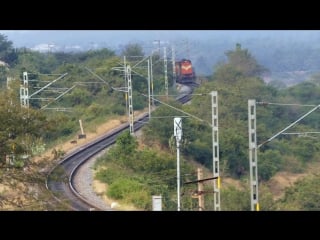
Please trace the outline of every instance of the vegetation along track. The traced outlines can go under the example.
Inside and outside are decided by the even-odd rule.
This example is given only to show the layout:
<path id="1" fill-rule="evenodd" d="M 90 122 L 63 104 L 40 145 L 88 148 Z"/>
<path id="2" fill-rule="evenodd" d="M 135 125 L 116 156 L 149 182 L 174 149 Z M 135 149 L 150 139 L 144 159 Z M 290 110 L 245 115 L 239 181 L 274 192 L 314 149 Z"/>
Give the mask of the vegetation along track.
<path id="1" fill-rule="evenodd" d="M 110 132 L 72 152 L 63 158 L 49 173 L 46 180 L 46 188 L 51 191 L 56 200 L 62 203 L 71 210 L 80 211 L 103 210 L 96 206 L 91 203 L 79 193 L 74 185 L 74 177 L 81 165 L 98 153 L 115 143 L 117 138 L 124 130 L 128 129 L 129 123 L 126 123 Z M 191 99 L 191 94 L 195 86 L 189 86 L 189 91 L 185 92 L 176 99 L 182 103 L 185 103 Z M 147 113 L 134 122 L 134 129 L 137 130 L 141 128 L 149 119 L 149 114 Z"/>

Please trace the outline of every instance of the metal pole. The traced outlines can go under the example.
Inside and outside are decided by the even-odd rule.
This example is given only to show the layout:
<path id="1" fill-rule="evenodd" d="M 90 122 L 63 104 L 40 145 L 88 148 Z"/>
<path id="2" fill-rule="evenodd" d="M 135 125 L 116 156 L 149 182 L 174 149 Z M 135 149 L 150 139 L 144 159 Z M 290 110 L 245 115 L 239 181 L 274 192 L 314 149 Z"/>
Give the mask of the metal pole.
<path id="1" fill-rule="evenodd" d="M 180 211 L 180 157 L 179 140 L 177 140 L 177 211 Z"/>
<path id="2" fill-rule="evenodd" d="M 182 136 L 182 119 L 178 117 L 174 118 L 174 136 L 176 137 L 177 151 L 177 211 L 180 211 L 180 148 L 180 143 Z"/>
<path id="3" fill-rule="evenodd" d="M 30 98 L 28 90 L 28 74 L 27 72 L 23 72 L 23 83 L 24 84 L 20 85 L 20 102 L 22 107 L 30 108 L 29 107 L 29 98 Z"/>
<path id="4" fill-rule="evenodd" d="M 147 60 L 148 66 L 148 102 L 149 116 L 149 120 L 151 117 L 151 103 L 150 88 L 150 63 L 149 59 Z"/>
<path id="5" fill-rule="evenodd" d="M 126 56 L 122 57 L 124 58 L 124 70 L 125 74 L 124 78 L 125 82 L 125 88 L 127 85 L 127 78 L 126 73 L 127 75 L 126 64 Z M 125 96 L 126 108 L 126 112 L 128 115 L 128 92 L 125 92 Z"/>
<path id="6" fill-rule="evenodd" d="M 128 91 L 129 109 L 129 122 L 130 134 L 133 135 L 134 133 L 134 116 L 132 100 L 132 89 L 131 72 L 131 68 L 129 64 L 126 68 L 126 74 L 128 82 Z"/>
<path id="7" fill-rule="evenodd" d="M 258 192 L 258 165 L 257 152 L 258 148 L 257 146 L 256 125 L 256 102 L 254 99 L 250 99 L 249 101 L 248 99 L 248 121 L 249 143 L 249 158 L 250 176 L 250 180 L 251 202 L 251 210 L 254 211 L 259 211 Z"/>
<path id="8" fill-rule="evenodd" d="M 167 70 L 167 60 L 166 51 L 166 47 L 164 47 L 164 71 L 165 77 L 164 75 L 165 79 L 165 86 L 166 98 L 168 101 L 168 85 Z"/>
<path id="9" fill-rule="evenodd" d="M 172 47 L 172 60 L 173 76 L 173 88 L 176 89 L 176 78 L 175 63 L 175 52 L 173 44 Z"/>
<path id="10" fill-rule="evenodd" d="M 152 59 L 153 55 L 151 55 L 150 58 L 150 65 L 151 79 L 151 89 L 152 103 L 153 108 L 154 106 L 154 101 L 153 94 L 154 96 L 153 89 L 153 75 L 152 64 L 153 66 Z"/>
<path id="11" fill-rule="evenodd" d="M 219 161 L 219 144 L 218 123 L 218 98 L 217 91 L 213 91 L 211 92 L 212 104 L 212 139 L 213 159 L 213 177 L 217 177 L 214 180 L 214 210 L 217 211 L 221 210 L 220 207 L 220 182 Z"/>

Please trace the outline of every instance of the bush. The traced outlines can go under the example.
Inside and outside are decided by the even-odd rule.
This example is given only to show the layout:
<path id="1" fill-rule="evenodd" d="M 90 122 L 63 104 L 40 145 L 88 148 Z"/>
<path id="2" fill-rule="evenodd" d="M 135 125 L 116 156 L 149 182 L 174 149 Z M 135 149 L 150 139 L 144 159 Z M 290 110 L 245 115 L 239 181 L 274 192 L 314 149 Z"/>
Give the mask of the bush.
<path id="1" fill-rule="evenodd" d="M 96 175 L 96 179 L 97 179 L 102 182 L 106 183 L 111 184 L 115 181 L 121 177 L 121 171 L 120 173 L 118 169 L 107 168 L 109 169 L 102 169 L 98 171 Z"/>
<path id="2" fill-rule="evenodd" d="M 91 120 L 96 118 L 96 116 L 100 115 L 103 109 L 104 108 L 100 105 L 94 103 L 92 104 L 87 108 L 86 107 L 85 113 L 87 117 L 87 120 Z"/>
<path id="3" fill-rule="evenodd" d="M 141 183 L 137 181 L 132 179 L 121 178 L 116 180 L 109 186 L 109 188 L 106 194 L 110 197 L 115 199 L 122 200 L 127 203 L 132 203 L 137 207 L 143 209 L 150 209 L 151 195 L 148 189 L 145 188 Z"/>
<path id="4" fill-rule="evenodd" d="M 123 178 L 122 178 L 115 180 L 109 187 L 108 192 L 107 190 L 107 195 L 111 197 L 112 198 L 119 199 L 123 199 L 128 196 L 141 190 L 142 190 L 142 185 L 138 182 L 134 180 Z"/>
<path id="5" fill-rule="evenodd" d="M 124 107 L 120 105 L 113 105 L 111 109 L 111 112 L 114 114 L 120 115 L 124 115 L 126 112 L 126 111 L 125 107 Z"/>
<path id="6" fill-rule="evenodd" d="M 150 193 L 149 192 L 142 189 L 138 191 L 128 195 L 127 197 L 127 201 L 134 204 L 137 208 L 147 210 L 151 210 L 151 200 L 152 198 Z"/>
<path id="7" fill-rule="evenodd" d="M 267 151 L 260 153 L 258 157 L 258 166 L 259 170 L 258 173 L 262 180 L 269 180 L 275 173 L 281 169 L 282 163 L 283 161 L 280 153 L 278 152 L 280 151 L 272 150 L 267 150 Z"/>
<path id="8" fill-rule="evenodd" d="M 223 209 L 221 210 L 234 211 L 248 211 L 251 209 L 250 204 L 250 194 L 249 190 L 239 190 L 237 189 L 233 186 L 227 188 L 223 188 L 221 192 L 221 202 L 223 202 L 223 206 L 222 204 Z"/>

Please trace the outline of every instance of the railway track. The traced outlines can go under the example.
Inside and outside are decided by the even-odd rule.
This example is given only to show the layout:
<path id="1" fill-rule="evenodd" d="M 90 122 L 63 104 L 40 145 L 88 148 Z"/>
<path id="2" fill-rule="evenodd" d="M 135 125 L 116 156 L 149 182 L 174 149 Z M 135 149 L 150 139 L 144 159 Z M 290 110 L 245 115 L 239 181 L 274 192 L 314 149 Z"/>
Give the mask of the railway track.
<path id="1" fill-rule="evenodd" d="M 129 125 L 130 124 L 126 123 L 108 133 L 70 153 L 63 158 L 49 173 L 46 180 L 46 188 L 51 191 L 55 199 L 64 205 L 68 209 L 76 211 L 82 211 L 103 210 L 92 203 L 78 192 L 74 184 L 74 177 L 79 168 L 88 160 L 103 150 L 114 144 L 117 138 L 123 131 L 128 129 Z M 139 130 L 149 119 L 149 114 L 146 113 L 134 122 L 134 131 Z M 187 103 L 191 98 L 191 93 L 196 85 L 192 85 L 188 93 L 185 93 L 176 99 L 182 103 Z"/>

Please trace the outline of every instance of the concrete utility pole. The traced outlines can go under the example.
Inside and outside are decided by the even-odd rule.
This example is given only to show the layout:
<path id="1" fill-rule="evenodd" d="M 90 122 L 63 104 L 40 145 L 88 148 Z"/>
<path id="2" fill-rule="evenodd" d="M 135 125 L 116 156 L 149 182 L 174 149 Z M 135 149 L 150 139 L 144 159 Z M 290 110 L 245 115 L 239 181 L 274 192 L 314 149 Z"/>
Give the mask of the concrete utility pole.
<path id="1" fill-rule="evenodd" d="M 202 169 L 198 168 L 197 175 L 198 179 L 195 181 L 191 181 L 183 183 L 186 184 L 184 185 L 189 184 L 197 183 L 198 185 L 198 189 L 195 194 L 192 195 L 192 198 L 198 198 L 198 202 L 199 210 L 200 211 L 204 210 L 204 194 L 206 193 L 204 190 L 203 182 L 217 179 L 218 177 L 203 178 Z"/>
<path id="2" fill-rule="evenodd" d="M 199 180 L 202 180 L 203 178 L 203 173 L 201 168 L 198 168 L 197 171 L 198 187 L 198 203 L 199 211 L 203 211 L 204 209 L 204 195 L 203 182 Z"/>
<path id="3" fill-rule="evenodd" d="M 177 211 L 180 211 L 180 143 L 182 136 L 182 119 L 179 117 L 175 117 L 174 120 L 174 136 L 176 137 L 177 151 Z"/>
<path id="4" fill-rule="evenodd" d="M 79 139 L 84 138 L 86 138 L 86 133 L 85 135 L 82 123 L 82 121 L 83 120 L 79 119 L 79 123 L 81 131 L 81 135 L 80 133 L 78 136 Z"/>
<path id="5" fill-rule="evenodd" d="M 10 82 L 15 79 L 11 78 L 13 77 L 7 77 L 7 89 L 10 89 Z"/>

